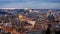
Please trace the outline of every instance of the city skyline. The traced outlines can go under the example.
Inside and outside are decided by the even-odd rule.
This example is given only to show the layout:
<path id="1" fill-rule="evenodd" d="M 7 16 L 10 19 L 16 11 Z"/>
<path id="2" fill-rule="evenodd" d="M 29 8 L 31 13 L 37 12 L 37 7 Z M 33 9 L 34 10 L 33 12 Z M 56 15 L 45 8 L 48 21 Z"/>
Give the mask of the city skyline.
<path id="1" fill-rule="evenodd" d="M 25 8 L 38 9 L 60 9 L 60 0 L 0 0 L 0 9 L 3 8 L 14 8 L 21 9 Z"/>

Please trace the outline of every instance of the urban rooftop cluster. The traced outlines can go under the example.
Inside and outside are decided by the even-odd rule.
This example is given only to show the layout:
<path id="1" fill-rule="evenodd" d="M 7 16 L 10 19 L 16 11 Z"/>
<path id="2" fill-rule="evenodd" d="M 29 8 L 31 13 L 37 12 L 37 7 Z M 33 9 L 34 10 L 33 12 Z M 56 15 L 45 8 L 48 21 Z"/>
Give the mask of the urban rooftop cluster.
<path id="1" fill-rule="evenodd" d="M 60 31 L 60 10 L 58 9 L 29 9 L 25 8 L 27 9 L 0 9 L 0 34 L 5 34 L 9 33 L 10 34 L 46 34 L 47 28 L 50 28 L 51 32 L 51 34 L 55 34 L 55 31 Z"/>

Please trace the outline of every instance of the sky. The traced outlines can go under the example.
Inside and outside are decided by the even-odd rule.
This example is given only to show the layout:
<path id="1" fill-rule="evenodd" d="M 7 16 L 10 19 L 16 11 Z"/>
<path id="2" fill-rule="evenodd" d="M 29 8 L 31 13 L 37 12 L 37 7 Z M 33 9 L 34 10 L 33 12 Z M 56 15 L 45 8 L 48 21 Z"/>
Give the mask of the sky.
<path id="1" fill-rule="evenodd" d="M 0 0 L 0 8 L 14 8 L 21 9 L 25 8 L 38 9 L 60 9 L 60 0 Z"/>

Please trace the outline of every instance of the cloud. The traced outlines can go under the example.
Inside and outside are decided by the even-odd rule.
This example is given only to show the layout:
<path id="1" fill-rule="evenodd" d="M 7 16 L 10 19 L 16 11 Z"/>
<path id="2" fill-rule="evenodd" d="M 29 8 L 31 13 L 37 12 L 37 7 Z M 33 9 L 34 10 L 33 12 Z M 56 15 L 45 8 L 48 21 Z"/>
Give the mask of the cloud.
<path id="1" fill-rule="evenodd" d="M 52 8 L 56 9 L 60 9 L 60 3 L 56 2 L 58 3 L 52 2 L 51 3 L 52 0 L 46 1 L 48 0 L 0 0 L 1 4 L 0 2 L 0 8 L 25 8 L 26 7 L 34 9 L 54 9 Z M 54 1 L 60 1 L 60 0 L 53 0 Z M 41 1 L 42 1 L 42 2 L 41 3 Z"/>
<path id="2" fill-rule="evenodd" d="M 20 3 L 31 2 L 30 0 L 0 0 L 0 3 L 8 3 L 6 2 L 11 3 L 11 2 L 14 3 L 12 2 L 18 3 L 19 2 Z"/>
<path id="3" fill-rule="evenodd" d="M 24 3 L 8 3 L 1 6 L 0 8 L 25 8 L 26 7 L 34 9 L 36 8 L 37 9 L 45 9 L 56 8 L 60 9 L 60 4 L 58 3 L 39 3 L 31 2 L 28 2 Z"/>

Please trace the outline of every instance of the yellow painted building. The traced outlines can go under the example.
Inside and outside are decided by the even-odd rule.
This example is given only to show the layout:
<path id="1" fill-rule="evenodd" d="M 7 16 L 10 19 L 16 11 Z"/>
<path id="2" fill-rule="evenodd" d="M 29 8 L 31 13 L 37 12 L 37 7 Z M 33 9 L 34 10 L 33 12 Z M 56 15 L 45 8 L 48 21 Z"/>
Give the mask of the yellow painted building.
<path id="1" fill-rule="evenodd" d="M 21 15 L 19 15 L 19 19 L 24 22 L 26 21 L 25 16 Z"/>

